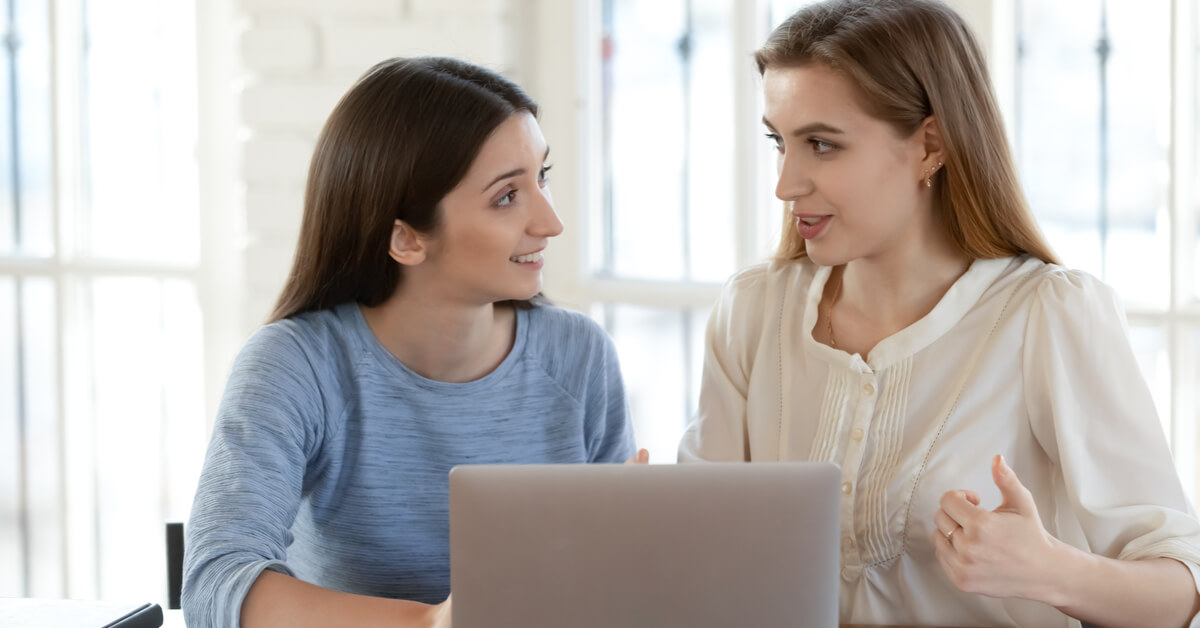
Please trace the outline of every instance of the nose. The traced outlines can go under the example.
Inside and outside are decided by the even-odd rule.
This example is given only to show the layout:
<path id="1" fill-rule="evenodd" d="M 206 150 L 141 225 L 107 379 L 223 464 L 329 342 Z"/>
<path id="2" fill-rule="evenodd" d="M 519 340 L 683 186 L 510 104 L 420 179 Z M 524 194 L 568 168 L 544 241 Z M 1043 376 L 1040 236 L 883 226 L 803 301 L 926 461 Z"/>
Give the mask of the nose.
<path id="1" fill-rule="evenodd" d="M 811 194 L 814 186 L 808 172 L 802 166 L 799 158 L 789 158 L 789 154 L 779 155 L 778 168 L 778 179 L 775 193 L 777 198 L 784 201 L 792 201 Z"/>
<path id="2" fill-rule="evenodd" d="M 547 238 L 556 236 L 562 233 L 564 226 L 554 210 L 552 196 L 548 186 L 541 190 L 540 200 L 535 201 L 533 212 L 528 228 L 529 235 Z"/>

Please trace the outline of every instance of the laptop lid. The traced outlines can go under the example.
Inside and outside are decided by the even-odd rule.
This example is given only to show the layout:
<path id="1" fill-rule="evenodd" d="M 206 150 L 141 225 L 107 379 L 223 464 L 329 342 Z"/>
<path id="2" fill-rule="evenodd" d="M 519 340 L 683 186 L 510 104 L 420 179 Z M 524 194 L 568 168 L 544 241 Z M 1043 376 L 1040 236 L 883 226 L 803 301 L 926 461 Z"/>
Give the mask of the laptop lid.
<path id="1" fill-rule="evenodd" d="M 673 465 L 488 465 L 455 467 L 450 474 L 451 583 L 454 628 L 625 627 L 836 626 L 838 609 L 838 468 L 831 463 L 716 463 Z"/>

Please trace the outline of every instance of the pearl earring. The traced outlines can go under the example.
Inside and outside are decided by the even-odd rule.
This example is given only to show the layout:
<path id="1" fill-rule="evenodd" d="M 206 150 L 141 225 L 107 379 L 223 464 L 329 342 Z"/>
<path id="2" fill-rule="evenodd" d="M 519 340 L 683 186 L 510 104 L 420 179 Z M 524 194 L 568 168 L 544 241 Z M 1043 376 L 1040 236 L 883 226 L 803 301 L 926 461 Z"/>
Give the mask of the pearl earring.
<path id="1" fill-rule="evenodd" d="M 930 169 L 925 180 L 925 185 L 928 189 L 932 187 L 932 175 L 944 164 L 939 161 L 934 167 Z"/>

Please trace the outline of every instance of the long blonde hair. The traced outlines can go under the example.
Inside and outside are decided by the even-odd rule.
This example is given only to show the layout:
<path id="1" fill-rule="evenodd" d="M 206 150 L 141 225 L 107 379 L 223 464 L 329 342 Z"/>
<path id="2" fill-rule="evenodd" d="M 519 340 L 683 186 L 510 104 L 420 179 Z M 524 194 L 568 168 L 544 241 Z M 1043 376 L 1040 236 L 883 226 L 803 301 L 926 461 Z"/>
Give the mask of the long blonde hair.
<path id="1" fill-rule="evenodd" d="M 867 113 L 890 124 L 905 138 L 915 132 L 926 118 L 934 116 L 943 136 L 945 167 L 934 176 L 934 200 L 953 243 L 972 260 L 1028 254 L 1049 263 L 1059 263 L 1035 222 L 1020 185 L 983 55 L 972 32 L 958 14 L 937 0 L 828 0 L 799 10 L 776 28 L 754 56 L 760 75 L 768 68 L 822 64 L 845 76 L 857 90 Z M 806 256 L 804 240 L 793 230 L 790 213 L 785 212 L 783 233 L 777 253 L 778 260 L 793 260 Z"/>

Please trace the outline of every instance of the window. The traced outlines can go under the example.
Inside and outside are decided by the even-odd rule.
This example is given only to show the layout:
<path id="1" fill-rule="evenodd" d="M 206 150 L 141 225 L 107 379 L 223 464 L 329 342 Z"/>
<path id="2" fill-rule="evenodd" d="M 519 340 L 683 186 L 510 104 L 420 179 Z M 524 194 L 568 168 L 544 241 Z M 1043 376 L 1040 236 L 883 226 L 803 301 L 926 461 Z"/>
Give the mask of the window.
<path id="1" fill-rule="evenodd" d="M 761 98 L 751 55 L 775 23 L 806 2 L 734 3 L 723 0 L 678 0 L 663 2 L 602 0 L 594 29 L 599 45 L 595 142 L 599 163 L 591 182 L 588 206 L 602 208 L 589 216 L 586 264 L 581 290 L 592 312 L 612 336 L 620 354 L 640 445 L 650 449 L 653 462 L 672 462 L 680 436 L 696 409 L 708 313 L 724 281 L 739 269 L 770 257 L 780 229 L 779 204 L 774 198 L 774 153 L 760 130 Z"/>
<path id="2" fill-rule="evenodd" d="M 206 443 L 203 330 L 201 322 L 199 209 L 197 199 L 195 5 L 174 0 L 4 0 L 0 5 L 4 42 L 0 63 L 0 461 L 0 596 L 143 599 L 146 591 L 165 590 L 164 520 L 185 517 Z"/>
<path id="3" fill-rule="evenodd" d="M 1200 375 L 1194 338 L 1200 331 L 1200 301 L 1197 193 L 1197 118 L 1200 114 L 1195 78 L 1199 23 L 1191 0 L 1152 0 L 1136 3 L 1101 0 L 1067 4 L 1023 0 L 1015 5 L 1014 71 L 1015 103 L 1010 119 L 1018 164 L 1030 203 L 1050 241 L 1067 265 L 1085 270 L 1114 286 L 1126 305 L 1134 349 L 1151 388 L 1180 473 L 1193 501 L 1198 484 L 1196 426 L 1200 416 L 1193 388 Z"/>

